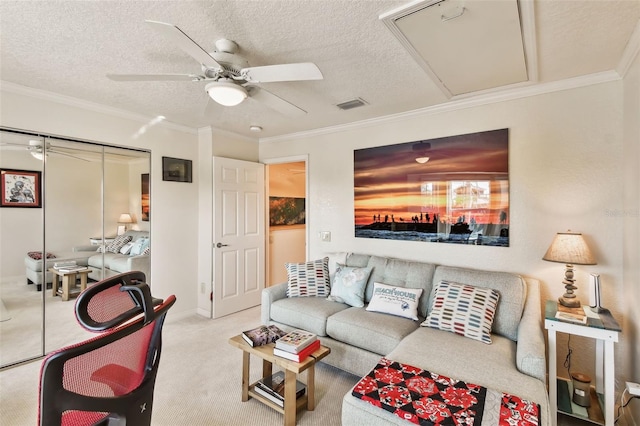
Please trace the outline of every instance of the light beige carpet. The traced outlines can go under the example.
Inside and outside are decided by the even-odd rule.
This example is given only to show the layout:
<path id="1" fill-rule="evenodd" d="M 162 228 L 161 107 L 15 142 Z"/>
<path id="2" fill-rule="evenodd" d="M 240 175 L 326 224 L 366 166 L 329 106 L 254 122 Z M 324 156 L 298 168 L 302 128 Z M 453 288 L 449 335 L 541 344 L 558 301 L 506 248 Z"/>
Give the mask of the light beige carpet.
<path id="1" fill-rule="evenodd" d="M 260 325 L 260 308 L 256 307 L 216 320 L 210 320 L 195 316 L 171 322 L 171 310 L 163 333 L 163 348 L 155 392 L 152 424 L 172 426 L 183 425 L 281 425 L 284 416 L 255 400 L 241 403 L 241 370 L 242 352 L 228 344 L 226 340 L 244 330 Z M 37 361 L 0 372 L 0 425 L 36 425 L 39 370 L 41 362 Z M 316 408 L 313 412 L 303 411 L 297 417 L 298 425 L 340 425 L 342 397 L 358 381 L 357 377 L 321 363 L 316 368 Z M 261 370 L 261 361 L 252 357 L 251 380 L 258 380 Z M 306 381 L 306 374 L 302 373 L 302 381 Z"/>

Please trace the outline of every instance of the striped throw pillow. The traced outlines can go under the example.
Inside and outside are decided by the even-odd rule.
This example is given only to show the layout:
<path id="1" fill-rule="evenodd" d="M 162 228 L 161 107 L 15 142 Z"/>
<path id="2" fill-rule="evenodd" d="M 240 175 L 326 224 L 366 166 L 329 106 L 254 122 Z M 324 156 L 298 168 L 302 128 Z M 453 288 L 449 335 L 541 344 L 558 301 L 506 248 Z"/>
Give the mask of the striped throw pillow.
<path id="1" fill-rule="evenodd" d="M 329 296 L 330 290 L 330 279 L 328 263 L 328 257 L 303 263 L 285 263 L 288 275 L 288 280 L 287 297 L 325 297 Z"/>
<path id="2" fill-rule="evenodd" d="M 500 294 L 495 289 L 477 287 L 463 284 L 441 281 L 437 286 L 431 309 L 426 320 L 420 325 L 456 333 L 480 341 L 487 344 L 491 344 L 491 329 Z"/>

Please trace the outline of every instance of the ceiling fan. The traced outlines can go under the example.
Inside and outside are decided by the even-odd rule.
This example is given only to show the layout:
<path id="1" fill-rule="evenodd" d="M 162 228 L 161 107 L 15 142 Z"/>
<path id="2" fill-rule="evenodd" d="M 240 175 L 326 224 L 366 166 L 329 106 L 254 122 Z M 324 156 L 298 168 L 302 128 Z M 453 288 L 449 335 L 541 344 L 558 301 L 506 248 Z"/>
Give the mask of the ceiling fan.
<path id="1" fill-rule="evenodd" d="M 46 146 L 46 154 L 55 154 L 89 162 L 90 160 L 58 150 L 61 148 L 52 146 L 48 141 L 45 146 L 41 140 L 29 140 L 27 144 L 4 142 L 0 143 L 0 147 L 6 147 L 10 149 L 24 149 L 30 153 L 35 158 L 42 161 Z"/>
<path id="2" fill-rule="evenodd" d="M 237 54 L 238 46 L 234 41 L 222 39 L 215 42 L 216 50 L 210 53 L 206 51 L 175 25 L 147 20 L 145 22 L 201 64 L 201 74 L 106 74 L 109 79 L 117 81 L 208 81 L 205 90 L 214 101 L 225 106 L 240 105 L 248 96 L 279 112 L 288 115 L 306 115 L 306 111 L 256 85 L 260 83 L 313 80 L 323 80 L 323 75 L 314 63 L 298 63 L 250 67 L 246 59 Z"/>

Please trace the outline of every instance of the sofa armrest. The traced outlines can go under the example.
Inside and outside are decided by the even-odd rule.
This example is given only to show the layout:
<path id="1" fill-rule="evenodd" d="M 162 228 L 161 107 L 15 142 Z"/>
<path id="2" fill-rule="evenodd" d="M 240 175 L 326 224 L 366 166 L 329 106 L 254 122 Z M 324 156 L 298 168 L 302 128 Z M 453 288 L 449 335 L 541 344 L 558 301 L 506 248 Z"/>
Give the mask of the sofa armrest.
<path id="1" fill-rule="evenodd" d="M 518 370 L 525 374 L 532 376 L 546 383 L 546 349 L 541 320 L 541 311 L 540 288 L 539 280 L 527 279 L 527 294 L 523 314 L 518 329 L 518 337 L 516 355 L 516 362 Z"/>
<path id="2" fill-rule="evenodd" d="M 284 283 L 277 284 L 266 288 L 262 290 L 261 303 L 261 318 L 262 324 L 267 325 L 269 324 L 271 319 L 270 314 L 270 310 L 272 303 L 278 300 L 286 298 L 286 294 L 288 283 L 284 281 Z"/>
<path id="3" fill-rule="evenodd" d="M 128 256 L 127 261 L 128 265 L 128 271 L 140 271 L 144 273 L 148 283 L 149 282 L 150 276 L 150 255 L 136 255 L 134 256 Z"/>
<path id="4" fill-rule="evenodd" d="M 88 251 L 96 252 L 95 251 L 101 246 L 95 245 L 81 245 L 79 246 L 74 246 L 72 249 L 73 252 Z"/>

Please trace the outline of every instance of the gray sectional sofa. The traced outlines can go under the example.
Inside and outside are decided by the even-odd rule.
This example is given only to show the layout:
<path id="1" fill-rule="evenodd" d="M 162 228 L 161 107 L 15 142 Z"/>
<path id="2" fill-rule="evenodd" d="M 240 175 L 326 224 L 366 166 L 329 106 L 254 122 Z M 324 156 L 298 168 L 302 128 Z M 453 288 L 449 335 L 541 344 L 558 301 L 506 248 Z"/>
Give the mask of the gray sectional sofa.
<path id="1" fill-rule="evenodd" d="M 300 328 L 316 333 L 324 345 L 331 348 L 331 354 L 322 361 L 361 377 L 372 370 L 383 356 L 389 359 L 502 392 L 509 393 L 540 404 L 540 425 L 550 426 L 549 408 L 546 379 L 545 345 L 541 321 L 541 306 L 539 282 L 512 273 L 485 271 L 353 253 L 329 254 L 331 268 L 337 263 L 349 266 L 372 268 L 366 287 L 364 304 L 371 302 L 374 282 L 400 287 L 424 289 L 418 305 L 418 321 L 382 313 L 366 311 L 366 307 L 353 307 L 321 297 L 287 297 L 287 282 L 264 289 L 262 294 L 261 319 L 264 324 L 274 324 L 285 330 Z M 500 295 L 491 331 L 491 345 L 452 332 L 420 326 L 431 308 L 436 284 L 445 281 L 496 289 Z M 342 420 L 343 425 L 370 425 L 407 424 L 405 420 L 355 397 L 349 392 L 343 397 Z"/>
<path id="2" fill-rule="evenodd" d="M 46 283 L 52 283 L 52 273 L 47 271 L 57 262 L 74 260 L 79 265 L 91 268 L 88 278 L 98 281 L 124 272 L 135 271 L 143 271 L 148 278 L 150 274 L 150 255 L 128 255 L 117 253 L 106 253 L 98 252 L 99 245 L 84 245 L 74 247 L 69 251 L 53 251 L 54 258 L 47 259 L 44 265 L 46 269 Z M 39 290 L 41 290 L 43 278 L 43 261 L 39 259 L 33 259 L 27 255 L 24 260 L 26 268 L 26 276 L 29 284 L 36 284 Z M 125 236 L 130 234 L 132 242 L 141 237 L 149 237 L 149 232 L 143 231 L 130 230 L 125 232 Z M 104 277 L 101 273 L 104 265 Z"/>

